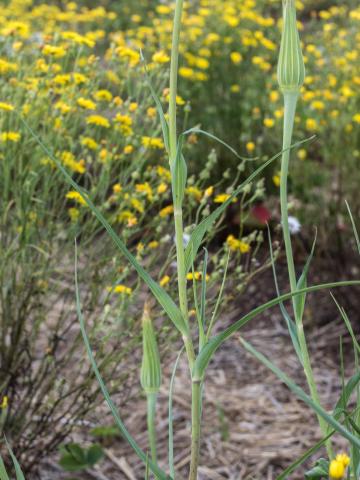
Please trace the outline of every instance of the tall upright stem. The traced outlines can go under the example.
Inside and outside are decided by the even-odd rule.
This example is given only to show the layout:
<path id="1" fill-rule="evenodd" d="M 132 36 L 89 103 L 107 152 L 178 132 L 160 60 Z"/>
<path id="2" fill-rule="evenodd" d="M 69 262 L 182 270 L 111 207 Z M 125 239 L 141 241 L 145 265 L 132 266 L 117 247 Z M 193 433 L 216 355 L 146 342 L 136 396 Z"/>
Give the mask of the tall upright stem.
<path id="1" fill-rule="evenodd" d="M 173 166 L 176 158 L 177 146 L 177 123 L 176 106 L 177 88 L 178 68 L 179 48 L 181 25 L 181 20 L 183 8 L 183 0 L 176 0 L 173 29 L 170 71 L 169 117 L 169 146 L 170 166 Z M 188 314 L 187 291 L 187 281 L 185 267 L 185 260 L 183 238 L 183 225 L 182 208 L 176 206 L 174 210 L 175 232 L 175 237 L 177 260 L 178 286 L 180 308 L 189 334 L 183 338 L 189 363 L 191 369 L 194 363 L 195 355 L 193 345 L 190 336 L 190 332 Z"/>
<path id="2" fill-rule="evenodd" d="M 202 403 L 201 386 L 201 380 L 193 380 L 192 385 L 192 424 L 191 447 L 191 460 L 190 467 L 189 480 L 197 480 L 197 475 L 199 460 L 200 444 L 201 422 L 201 407 Z"/>
<path id="3" fill-rule="evenodd" d="M 147 393 L 147 425 L 149 442 L 150 446 L 151 456 L 152 461 L 156 464 L 157 462 L 156 438 L 156 432 L 155 423 L 157 395 L 156 393 Z"/>
<path id="4" fill-rule="evenodd" d="M 280 194 L 281 214 L 283 234 L 288 268 L 291 292 L 297 291 L 297 283 L 291 241 L 288 218 L 288 200 L 287 185 L 291 143 L 297 102 L 298 96 L 298 92 L 284 92 L 284 120 L 283 143 L 283 150 L 281 166 Z M 303 325 L 303 319 L 298 313 L 296 306 L 296 297 L 294 296 L 292 302 L 299 343 L 304 371 L 310 391 L 311 397 L 316 403 L 320 404 L 320 400 L 312 368 Z M 327 425 L 323 418 L 318 415 L 318 420 L 323 436 L 327 435 L 328 431 Z M 330 438 L 326 443 L 326 446 L 329 457 L 332 459 L 333 455 Z"/>

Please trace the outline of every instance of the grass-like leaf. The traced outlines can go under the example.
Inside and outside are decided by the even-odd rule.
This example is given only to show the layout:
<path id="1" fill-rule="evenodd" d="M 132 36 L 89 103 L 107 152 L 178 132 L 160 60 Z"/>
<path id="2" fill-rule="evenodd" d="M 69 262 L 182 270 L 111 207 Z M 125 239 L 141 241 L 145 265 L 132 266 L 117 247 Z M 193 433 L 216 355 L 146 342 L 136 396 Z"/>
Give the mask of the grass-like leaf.
<path id="1" fill-rule="evenodd" d="M 175 479 L 174 456 L 173 428 L 173 396 L 176 373 L 179 361 L 183 352 L 184 347 L 182 347 L 177 356 L 173 369 L 169 387 L 168 413 L 168 458 L 170 475 L 172 479 Z"/>
<path id="2" fill-rule="evenodd" d="M 301 350 L 300 348 L 297 330 L 295 323 L 290 316 L 282 301 L 279 305 L 282 314 L 287 326 L 290 336 L 293 345 L 298 358 L 301 364 L 303 363 Z M 269 225 L 267 225 L 271 263 L 272 268 L 275 287 L 277 296 L 280 297 L 280 291 L 278 282 L 277 277 L 274 254 L 272 244 L 271 234 Z"/>
<path id="3" fill-rule="evenodd" d="M 349 205 L 347 201 L 345 201 L 350 218 L 351 221 L 354 234 L 358 250 L 359 255 L 360 253 L 360 241 L 358 231 Z"/>
<path id="4" fill-rule="evenodd" d="M 161 480 L 168 480 L 168 476 L 154 463 L 150 461 L 126 428 L 110 396 L 99 370 L 96 363 L 86 332 L 84 320 L 81 307 L 79 290 L 77 272 L 77 248 L 75 243 L 75 280 L 76 302 L 77 313 L 79 319 L 81 332 L 85 345 L 88 357 L 102 392 L 118 427 L 123 436 L 138 456 L 145 464 L 145 466 L 148 461 L 149 467 L 156 477 Z"/>
<path id="5" fill-rule="evenodd" d="M 284 472 L 275 479 L 278 480 L 287 480 L 290 474 L 292 473 L 299 467 L 311 456 L 317 452 L 327 441 L 329 439 L 334 435 L 335 431 L 333 429 L 330 433 L 310 448 L 301 456 L 289 466 L 284 471 Z"/>
<path id="6" fill-rule="evenodd" d="M 255 357 L 264 365 L 269 369 L 299 398 L 330 425 L 333 429 L 339 433 L 357 448 L 360 448 L 360 439 L 355 436 L 350 432 L 331 415 L 326 412 L 319 404 L 314 402 L 312 398 L 310 397 L 296 384 L 281 370 L 272 362 L 260 352 L 258 351 L 250 344 L 243 339 L 239 339 L 244 348 Z"/>
<path id="7" fill-rule="evenodd" d="M 233 334 L 255 317 L 272 307 L 292 298 L 297 295 L 313 292 L 324 289 L 337 288 L 343 286 L 360 286 L 360 281 L 353 280 L 351 281 L 346 281 L 322 284 L 312 286 L 290 293 L 285 294 L 275 298 L 259 306 L 231 325 L 225 330 L 209 340 L 209 341 L 199 353 L 196 359 L 193 372 L 194 378 L 202 379 L 208 364 L 216 350 Z"/>
<path id="8" fill-rule="evenodd" d="M 145 79 L 150 90 L 151 95 L 154 101 L 159 117 L 162 129 L 163 137 L 166 151 L 169 155 L 170 148 L 169 147 L 169 129 L 162 106 L 161 102 L 152 85 L 150 77 L 148 73 L 147 66 L 141 49 L 140 52 L 140 56 L 144 66 Z"/>
<path id="9" fill-rule="evenodd" d="M 21 469 L 20 465 L 11 448 L 11 447 L 6 438 L 5 437 L 5 441 L 10 455 L 15 469 L 16 479 L 17 480 L 25 480 L 25 477 Z"/>
<path id="10" fill-rule="evenodd" d="M 1 455 L 0 457 L 0 480 L 9 480 L 9 477 L 7 473 L 6 468 L 3 461 Z"/>
<path id="11" fill-rule="evenodd" d="M 165 311 L 176 327 L 183 335 L 187 335 L 187 328 L 180 310 L 168 294 L 146 271 L 139 263 L 116 233 L 108 222 L 86 193 L 72 178 L 60 162 L 49 149 L 33 131 L 26 121 L 20 116 L 21 121 L 32 136 L 37 142 L 41 148 L 53 161 L 63 175 L 67 183 L 75 190 L 79 193 L 96 217 L 106 230 L 117 247 L 123 255 L 135 269 L 139 276 L 147 285 L 159 303 Z"/>
<path id="12" fill-rule="evenodd" d="M 302 273 L 299 278 L 297 284 L 297 289 L 300 290 L 307 286 L 307 277 L 309 268 L 314 254 L 317 237 L 317 233 L 316 231 L 315 236 L 310 253 L 303 269 Z M 298 296 L 294 297 L 294 301 L 297 317 L 298 319 L 302 319 L 305 305 L 306 297 L 306 293 L 305 293 Z"/>

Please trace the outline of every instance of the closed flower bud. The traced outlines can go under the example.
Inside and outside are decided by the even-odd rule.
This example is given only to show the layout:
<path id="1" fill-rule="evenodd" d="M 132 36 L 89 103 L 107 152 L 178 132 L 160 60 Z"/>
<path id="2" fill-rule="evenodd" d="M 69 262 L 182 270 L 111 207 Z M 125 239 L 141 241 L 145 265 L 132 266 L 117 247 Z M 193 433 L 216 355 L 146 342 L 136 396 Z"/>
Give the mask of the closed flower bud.
<path id="1" fill-rule="evenodd" d="M 296 15 L 295 0 L 283 0 L 283 28 L 277 72 L 279 85 L 282 91 L 287 92 L 298 92 L 303 84 L 305 76 L 305 69 L 296 20 Z"/>
<path id="2" fill-rule="evenodd" d="M 161 383 L 161 371 L 160 358 L 155 333 L 152 324 L 148 305 L 145 304 L 142 321 L 143 339 L 143 354 L 140 379 L 142 387 L 146 394 L 158 393 Z"/>

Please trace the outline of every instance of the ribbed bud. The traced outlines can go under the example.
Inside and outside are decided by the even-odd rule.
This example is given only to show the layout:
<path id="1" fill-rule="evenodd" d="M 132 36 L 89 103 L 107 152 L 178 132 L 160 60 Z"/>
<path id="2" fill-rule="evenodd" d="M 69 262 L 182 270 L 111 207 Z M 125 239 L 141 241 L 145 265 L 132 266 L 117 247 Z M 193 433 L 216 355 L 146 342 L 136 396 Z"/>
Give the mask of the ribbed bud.
<path id="1" fill-rule="evenodd" d="M 305 69 L 296 20 L 296 15 L 295 0 L 283 0 L 283 27 L 277 73 L 279 86 L 284 91 L 299 91 L 304 82 L 305 76 Z"/>
<path id="2" fill-rule="evenodd" d="M 160 358 L 155 333 L 151 321 L 149 307 L 145 303 L 142 321 L 143 339 L 143 354 L 140 379 L 142 387 L 147 394 L 156 393 L 159 391 L 161 383 L 161 369 Z"/>

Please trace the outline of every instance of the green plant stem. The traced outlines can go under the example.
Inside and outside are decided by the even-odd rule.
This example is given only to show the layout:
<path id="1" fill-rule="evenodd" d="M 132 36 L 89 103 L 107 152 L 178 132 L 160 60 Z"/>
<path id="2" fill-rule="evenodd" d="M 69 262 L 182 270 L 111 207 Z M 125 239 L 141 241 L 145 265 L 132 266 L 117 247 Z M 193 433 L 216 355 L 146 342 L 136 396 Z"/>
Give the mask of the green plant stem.
<path id="1" fill-rule="evenodd" d="M 151 454 L 151 458 L 154 464 L 158 463 L 157 462 L 156 436 L 156 427 L 155 429 L 156 421 L 156 413 L 157 393 L 147 393 L 147 422 L 148 436 Z"/>
<path id="2" fill-rule="evenodd" d="M 297 291 L 297 282 L 288 219 L 288 201 L 287 184 L 289 167 L 290 151 L 297 102 L 298 96 L 298 92 L 284 92 L 284 120 L 283 143 L 283 150 L 281 166 L 280 194 L 281 214 L 283 234 L 288 268 L 291 292 Z M 320 405 L 320 400 L 312 368 L 304 330 L 302 317 L 298 314 L 296 306 L 297 297 L 293 297 L 292 302 L 300 348 L 302 356 L 302 360 L 304 371 L 313 401 Z M 327 433 L 327 423 L 318 415 L 319 424 L 324 437 Z M 327 453 L 331 459 L 333 455 L 330 438 L 326 443 Z"/>
<path id="3" fill-rule="evenodd" d="M 169 119 L 169 146 L 170 166 L 174 166 L 177 150 L 177 126 L 176 103 L 177 89 L 178 67 L 179 47 L 181 24 L 181 19 L 183 7 L 183 0 L 177 0 L 176 2 L 173 27 L 171 56 L 170 73 Z M 190 336 L 190 332 L 188 314 L 187 291 L 187 283 L 185 267 L 185 262 L 183 238 L 183 221 L 182 208 L 177 205 L 174 209 L 175 233 L 175 237 L 177 260 L 178 286 L 180 309 L 182 314 L 187 328 L 187 335 L 182 336 L 185 346 L 190 368 L 192 368 L 195 358 L 194 348 Z"/>
<path id="4" fill-rule="evenodd" d="M 192 420 L 191 443 L 191 460 L 190 465 L 189 480 L 197 480 L 197 474 L 199 461 L 200 443 L 201 422 L 202 400 L 201 389 L 202 391 L 202 385 L 200 380 L 197 379 L 192 381 Z"/>
<path id="5" fill-rule="evenodd" d="M 177 145 L 177 133 L 176 110 L 177 83 L 178 77 L 178 68 L 179 48 L 181 24 L 181 20 L 183 8 L 183 0 L 176 0 L 173 27 L 170 72 L 170 81 L 169 104 L 169 137 L 170 159 L 171 164 L 175 161 Z"/>

